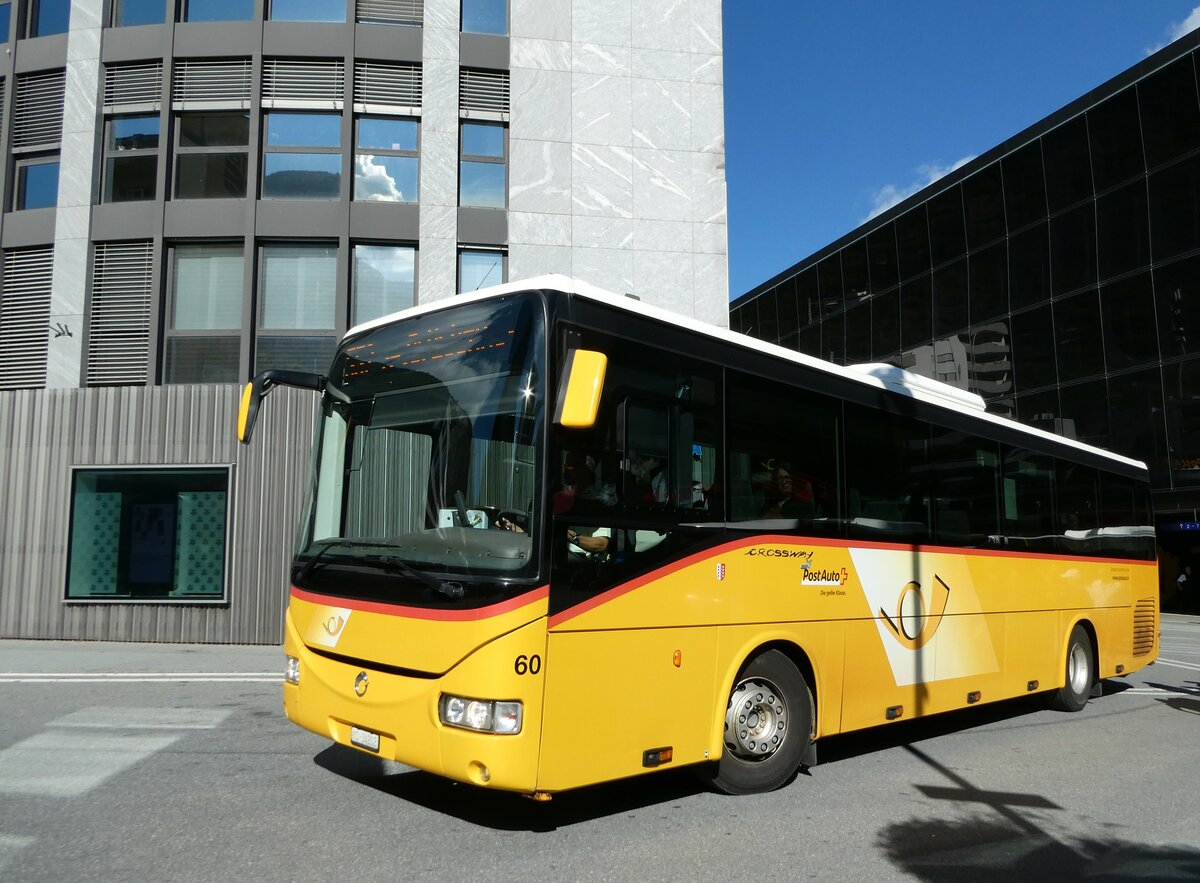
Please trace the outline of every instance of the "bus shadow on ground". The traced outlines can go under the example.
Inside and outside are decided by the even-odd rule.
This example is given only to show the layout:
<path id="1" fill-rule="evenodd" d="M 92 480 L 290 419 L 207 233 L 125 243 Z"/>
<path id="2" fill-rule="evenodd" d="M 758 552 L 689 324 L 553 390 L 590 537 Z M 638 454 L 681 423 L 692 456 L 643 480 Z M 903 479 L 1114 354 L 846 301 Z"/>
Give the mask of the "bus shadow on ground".
<path id="1" fill-rule="evenodd" d="M 880 831 L 876 844 L 897 869 L 918 880 L 940 883 L 969 879 L 976 883 L 1020 880 L 1024 883 L 1059 883 L 1064 880 L 1110 880 L 1169 881 L 1200 879 L 1200 850 L 1185 846 L 1151 846 L 1102 835 L 1078 839 L 1058 840 L 1028 824 L 976 815 L 954 820 L 915 818 L 891 824 Z"/>
<path id="2" fill-rule="evenodd" d="M 339 745 L 333 745 L 316 755 L 313 761 L 321 768 L 350 780 L 422 807 L 494 830 L 547 832 L 582 822 L 647 808 L 691 797 L 707 790 L 698 777 L 689 769 L 668 770 L 645 776 L 592 786 L 558 794 L 549 802 L 539 802 L 519 795 L 457 782 L 417 770 L 390 773 L 382 760 Z"/>

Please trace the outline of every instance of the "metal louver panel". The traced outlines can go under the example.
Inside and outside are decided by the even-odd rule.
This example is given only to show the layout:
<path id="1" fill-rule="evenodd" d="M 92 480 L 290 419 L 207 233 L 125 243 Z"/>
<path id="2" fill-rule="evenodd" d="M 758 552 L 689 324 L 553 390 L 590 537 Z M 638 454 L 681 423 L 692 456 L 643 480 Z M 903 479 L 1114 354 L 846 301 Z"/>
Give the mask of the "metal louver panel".
<path id="1" fill-rule="evenodd" d="M 461 117 L 482 117 L 494 119 L 507 119 L 509 112 L 509 73 L 505 71 L 483 70 L 461 68 L 460 73 L 460 86 L 459 91 L 460 113 Z"/>
<path id="2" fill-rule="evenodd" d="M 411 115 L 420 113 L 422 96 L 422 67 L 418 64 L 359 61 L 355 63 L 354 78 L 354 102 L 356 112 L 369 112 L 401 113 Z"/>
<path id="3" fill-rule="evenodd" d="M 1152 651 L 1155 639 L 1155 628 L 1157 620 L 1155 598 L 1139 600 L 1136 604 L 1134 612 L 1133 653 L 1135 657 L 1147 655 Z"/>
<path id="4" fill-rule="evenodd" d="M 250 58 L 217 60 L 176 60 L 173 67 L 172 104 L 175 109 L 234 108 L 247 110 L 250 106 L 252 71 Z"/>
<path id="5" fill-rule="evenodd" d="M 3 262 L 3 282 L 0 286 L 0 389 L 36 388 L 45 386 L 47 373 L 53 246 L 5 251 Z"/>
<path id="6" fill-rule="evenodd" d="M 65 80 L 65 71 L 17 76 L 13 121 L 13 149 L 54 148 L 59 144 L 61 136 Z"/>
<path id="7" fill-rule="evenodd" d="M 104 112 L 155 110 L 160 109 L 162 98 L 162 60 L 152 62 L 106 66 L 105 72 Z"/>
<path id="8" fill-rule="evenodd" d="M 152 289 L 153 245 L 151 241 L 103 243 L 95 245 L 92 289 L 89 322 L 86 382 L 88 386 L 145 384 L 147 380 Z"/>
<path id="9" fill-rule="evenodd" d="M 299 107 L 331 109 L 340 109 L 344 102 L 344 64 L 341 60 L 307 59 L 265 59 L 263 71 L 263 107 Z"/>
<path id="10" fill-rule="evenodd" d="M 356 0 L 356 21 L 362 23 L 371 23 L 420 26 L 423 22 L 424 0 Z"/>

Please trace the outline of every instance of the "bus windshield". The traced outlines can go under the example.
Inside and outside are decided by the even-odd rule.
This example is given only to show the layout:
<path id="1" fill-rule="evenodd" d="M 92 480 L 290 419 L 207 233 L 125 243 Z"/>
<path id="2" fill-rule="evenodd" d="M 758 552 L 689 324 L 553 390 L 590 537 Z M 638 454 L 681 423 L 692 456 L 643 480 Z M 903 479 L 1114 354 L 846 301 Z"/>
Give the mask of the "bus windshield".
<path id="1" fill-rule="evenodd" d="M 540 517 L 537 489 L 544 411 L 544 314 L 539 296 L 524 294 L 459 306 L 373 328 L 344 342 L 335 357 L 318 421 L 309 499 L 292 576 L 294 585 L 306 590 L 413 606 L 481 606 L 520 592 L 537 577 L 536 530 Z"/>

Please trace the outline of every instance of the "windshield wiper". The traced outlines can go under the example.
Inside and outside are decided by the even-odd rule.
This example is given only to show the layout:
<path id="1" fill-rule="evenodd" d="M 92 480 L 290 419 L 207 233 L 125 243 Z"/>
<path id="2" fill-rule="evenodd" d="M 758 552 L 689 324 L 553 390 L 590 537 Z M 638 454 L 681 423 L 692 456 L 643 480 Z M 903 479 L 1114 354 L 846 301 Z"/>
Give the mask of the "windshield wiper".
<path id="1" fill-rule="evenodd" d="M 440 580 L 410 565 L 400 558 L 392 555 L 380 555 L 379 561 L 419 581 L 438 592 L 454 600 L 462 599 L 465 589 L 460 582 Z M 335 548 L 392 548 L 391 544 L 382 542 L 339 539 L 325 542 L 316 553 L 304 566 L 297 575 L 296 582 L 302 582 L 310 575 L 329 550 Z"/>

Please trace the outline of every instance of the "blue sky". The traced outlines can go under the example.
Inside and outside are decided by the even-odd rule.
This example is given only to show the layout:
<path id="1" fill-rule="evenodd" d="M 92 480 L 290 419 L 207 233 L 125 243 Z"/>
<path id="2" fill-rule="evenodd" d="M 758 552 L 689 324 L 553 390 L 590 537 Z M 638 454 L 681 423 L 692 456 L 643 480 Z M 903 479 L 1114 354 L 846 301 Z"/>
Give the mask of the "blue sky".
<path id="1" fill-rule="evenodd" d="M 1114 76 L 1200 22 L 1196 0 L 1041 0 L 1008 0 L 1000 4 L 866 0 L 843 3 L 790 0 L 724 0 L 725 117 L 729 228 L 730 298 L 735 298 L 855 228 L 872 214 L 967 159 L 984 152 Z"/>

